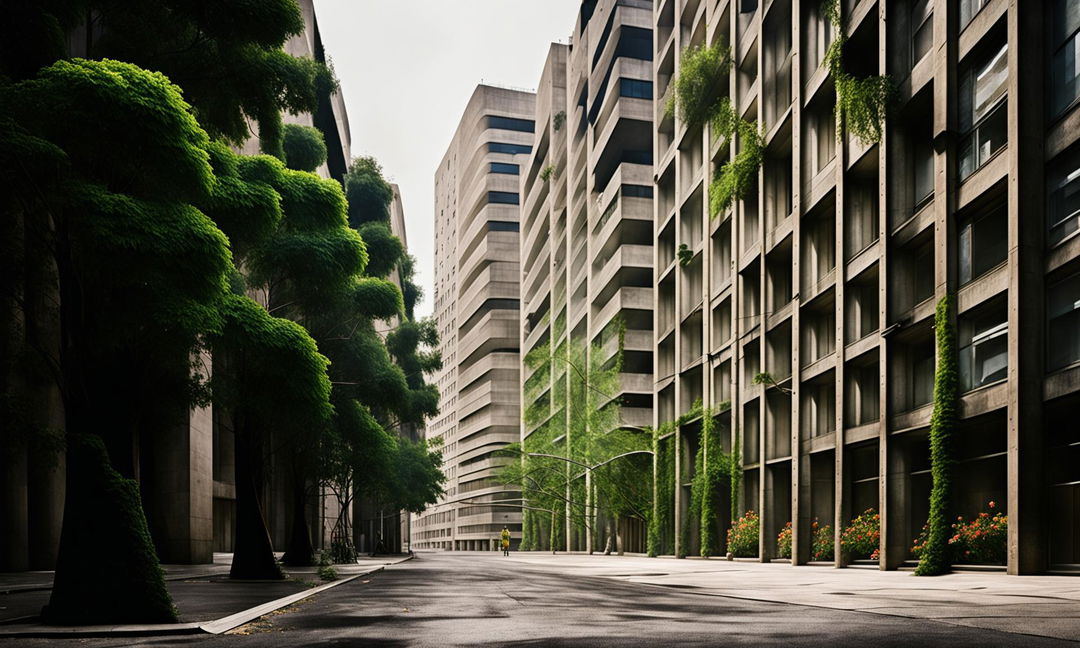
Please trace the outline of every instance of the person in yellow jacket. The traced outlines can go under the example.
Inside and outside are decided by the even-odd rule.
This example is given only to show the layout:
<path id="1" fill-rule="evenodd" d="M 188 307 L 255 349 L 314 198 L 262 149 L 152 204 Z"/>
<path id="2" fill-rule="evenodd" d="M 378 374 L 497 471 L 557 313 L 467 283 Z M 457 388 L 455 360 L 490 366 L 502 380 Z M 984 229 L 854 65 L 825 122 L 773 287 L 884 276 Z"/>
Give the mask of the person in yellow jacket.
<path id="1" fill-rule="evenodd" d="M 509 556 L 509 552 L 511 533 L 505 525 L 501 533 L 501 545 L 502 551 L 504 556 Z"/>

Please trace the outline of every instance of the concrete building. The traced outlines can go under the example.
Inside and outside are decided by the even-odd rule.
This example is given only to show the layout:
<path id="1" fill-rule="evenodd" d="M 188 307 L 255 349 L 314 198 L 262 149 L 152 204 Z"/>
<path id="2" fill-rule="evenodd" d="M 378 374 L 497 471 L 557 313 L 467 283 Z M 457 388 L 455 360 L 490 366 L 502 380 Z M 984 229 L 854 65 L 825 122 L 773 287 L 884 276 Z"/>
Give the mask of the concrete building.
<path id="1" fill-rule="evenodd" d="M 928 436 L 935 367 L 934 305 L 947 294 L 956 294 L 962 422 L 954 438 L 954 513 L 971 519 L 994 500 L 1009 516 L 1008 571 L 1014 575 L 1077 567 L 1080 561 L 1080 428 L 1073 419 L 1080 408 L 1080 250 L 1077 190 L 1080 185 L 1080 88 L 1076 58 L 1080 13 L 1075 2 L 1009 3 L 1002 0 L 840 1 L 846 35 L 844 69 L 855 76 L 889 74 L 896 89 L 881 143 L 869 147 L 834 129 L 835 81 L 821 62 L 834 33 L 819 1 L 656 0 L 655 5 L 656 337 L 655 422 L 671 420 L 695 401 L 732 404 L 718 419 L 726 432 L 725 451 L 738 437 L 743 457 L 740 508 L 761 513 L 760 560 L 777 556 L 777 534 L 788 521 L 794 522 L 793 564 L 808 562 L 811 524 L 816 520 L 839 530 L 869 507 L 881 512 L 881 569 L 895 569 L 911 559 L 911 546 L 927 517 L 930 486 Z M 664 116 L 664 103 L 687 46 L 729 43 L 735 64 L 720 86 L 741 116 L 764 126 L 766 155 L 754 187 L 733 209 L 709 218 L 709 180 L 737 150 L 715 140 L 707 127 L 694 129 Z M 698 446 L 699 421 L 674 432 L 682 471 Z M 689 489 L 679 485 L 674 506 L 677 529 L 686 511 Z M 682 244 L 694 254 L 686 266 L 675 259 Z M 759 371 L 771 374 L 776 384 L 754 384 Z M 684 552 L 697 550 L 694 534 Z"/>
<path id="2" fill-rule="evenodd" d="M 556 348 L 569 343 L 604 355 L 602 362 L 613 362 L 619 349 L 619 336 L 625 326 L 620 392 L 610 395 L 621 402 L 620 421 L 629 426 L 643 427 L 652 424 L 652 193 L 652 99 L 651 4 L 646 0 L 604 0 L 583 3 L 569 45 L 552 44 L 538 87 L 535 147 L 521 174 L 522 213 L 521 280 L 523 303 L 521 341 L 523 355 L 547 343 Z M 644 551 L 645 529 L 642 523 L 624 519 L 616 533 L 626 551 Z M 566 389 L 567 371 L 554 367 L 544 375 L 550 390 Z M 588 539 L 569 531 L 571 549 L 589 549 Z M 536 429 L 522 422 L 523 441 Z M 535 372 L 523 366 L 522 386 Z"/>
<path id="3" fill-rule="evenodd" d="M 504 486 L 496 475 L 507 460 L 492 453 L 519 438 L 519 202 L 518 172 L 533 144 L 535 94 L 480 84 L 473 93 L 451 143 L 435 175 L 435 283 L 434 306 L 444 367 L 435 378 L 440 394 L 440 415 L 427 426 L 426 439 L 442 448 L 447 479 L 445 498 L 412 521 L 413 548 L 491 549 L 503 526 L 509 526 L 515 547 L 520 540 L 521 516 L 519 507 L 500 503 L 521 497 Z"/>

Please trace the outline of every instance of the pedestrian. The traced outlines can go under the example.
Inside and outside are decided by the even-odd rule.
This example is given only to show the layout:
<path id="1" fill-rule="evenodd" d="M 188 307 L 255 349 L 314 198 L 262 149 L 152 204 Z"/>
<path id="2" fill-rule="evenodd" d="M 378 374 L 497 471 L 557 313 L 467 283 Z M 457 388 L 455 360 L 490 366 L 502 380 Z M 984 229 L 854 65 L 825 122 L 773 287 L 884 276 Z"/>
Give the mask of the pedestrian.
<path id="1" fill-rule="evenodd" d="M 510 538 L 511 537 L 510 532 L 505 525 L 501 533 L 501 546 L 504 556 L 509 556 Z"/>

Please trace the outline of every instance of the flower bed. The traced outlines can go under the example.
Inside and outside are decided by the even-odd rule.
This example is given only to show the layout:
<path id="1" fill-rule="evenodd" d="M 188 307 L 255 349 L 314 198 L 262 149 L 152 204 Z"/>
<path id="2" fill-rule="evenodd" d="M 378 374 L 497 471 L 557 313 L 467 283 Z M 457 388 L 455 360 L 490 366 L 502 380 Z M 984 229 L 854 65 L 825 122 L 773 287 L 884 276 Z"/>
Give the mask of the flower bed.
<path id="1" fill-rule="evenodd" d="M 874 560 L 878 559 L 880 542 L 880 515 L 873 509 L 867 509 L 865 512 L 853 519 L 849 526 L 845 528 L 841 535 L 841 548 L 845 556 L 850 559 L 869 559 Z"/>
<path id="2" fill-rule="evenodd" d="M 760 530 L 760 522 L 759 517 L 754 511 L 748 511 L 742 518 L 732 521 L 732 526 L 727 533 L 727 540 L 728 552 L 737 557 L 752 557 L 757 556 Z"/>
<path id="3" fill-rule="evenodd" d="M 813 561 L 830 561 L 834 560 L 834 553 L 835 543 L 833 527 L 827 524 L 821 527 L 816 517 L 811 526 L 811 536 L 812 540 L 811 555 Z"/>
<path id="4" fill-rule="evenodd" d="M 778 551 L 778 557 L 790 559 L 792 556 L 792 543 L 793 531 L 791 522 L 787 522 L 785 526 L 778 535 L 777 539 Z"/>
<path id="5" fill-rule="evenodd" d="M 961 515 L 952 526 L 953 535 L 949 539 L 950 561 L 956 563 L 997 564 L 1005 564 L 1007 560 L 1007 545 L 1008 519 L 1006 515 L 998 510 L 995 501 L 988 502 L 989 512 L 980 512 L 978 516 L 966 522 Z M 921 559 L 925 551 L 928 533 L 928 529 L 925 525 L 912 548 L 912 553 L 916 559 Z"/>

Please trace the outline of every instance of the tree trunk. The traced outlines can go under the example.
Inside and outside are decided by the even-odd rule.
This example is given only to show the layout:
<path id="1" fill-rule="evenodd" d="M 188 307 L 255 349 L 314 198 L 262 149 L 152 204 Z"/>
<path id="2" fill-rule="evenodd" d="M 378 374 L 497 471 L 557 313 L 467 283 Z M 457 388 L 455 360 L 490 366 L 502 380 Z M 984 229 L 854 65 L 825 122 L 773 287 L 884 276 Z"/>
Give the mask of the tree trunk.
<path id="1" fill-rule="evenodd" d="M 60 298 L 62 391 L 64 398 L 67 445 L 65 505 L 53 588 L 48 605 L 41 612 L 46 623 L 67 624 L 166 623 L 177 620 L 145 519 L 137 483 L 121 476 L 111 465 L 99 432 L 107 428 L 110 415 L 94 410 L 101 407 L 90 394 L 90 387 L 109 390 L 108 376 L 94 374 L 85 355 L 87 326 L 84 317 L 92 317 L 76 274 L 70 248 L 62 223 L 57 223 L 56 258 Z"/>
<path id="2" fill-rule="evenodd" d="M 284 575 L 276 561 L 270 537 L 260 504 L 259 493 L 261 483 L 256 465 L 255 447 L 250 438 L 252 432 L 244 427 L 241 416 L 236 416 L 237 423 L 234 427 L 236 495 L 236 537 L 230 578 L 252 580 L 283 580 Z"/>
<path id="3" fill-rule="evenodd" d="M 313 547 L 306 512 L 307 496 L 305 481 L 301 476 L 294 474 L 293 495 L 293 506 L 294 510 L 288 547 L 282 561 L 285 565 L 310 566 L 315 564 Z"/>

